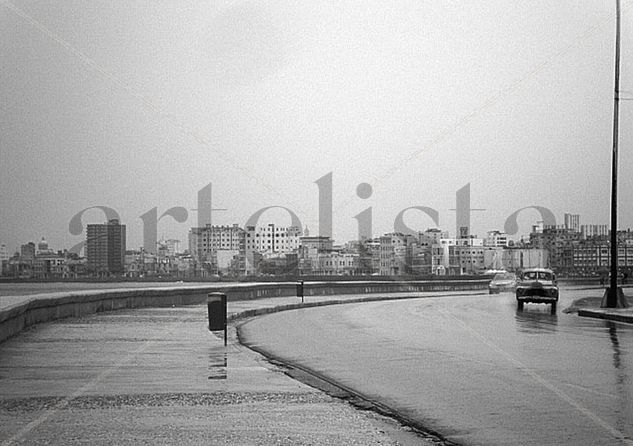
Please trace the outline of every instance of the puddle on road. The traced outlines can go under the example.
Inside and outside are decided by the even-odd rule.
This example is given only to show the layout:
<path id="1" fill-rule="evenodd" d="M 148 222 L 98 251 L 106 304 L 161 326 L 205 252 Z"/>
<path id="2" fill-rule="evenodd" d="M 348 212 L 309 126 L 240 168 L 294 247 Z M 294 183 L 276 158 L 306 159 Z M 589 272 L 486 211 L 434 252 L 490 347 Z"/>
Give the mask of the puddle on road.
<path id="1" fill-rule="evenodd" d="M 558 316 L 556 313 L 552 314 L 549 307 L 541 304 L 535 305 L 530 306 L 526 305 L 523 310 L 517 310 L 515 314 L 515 319 L 517 326 L 519 332 L 530 333 L 557 332 L 558 327 Z"/>

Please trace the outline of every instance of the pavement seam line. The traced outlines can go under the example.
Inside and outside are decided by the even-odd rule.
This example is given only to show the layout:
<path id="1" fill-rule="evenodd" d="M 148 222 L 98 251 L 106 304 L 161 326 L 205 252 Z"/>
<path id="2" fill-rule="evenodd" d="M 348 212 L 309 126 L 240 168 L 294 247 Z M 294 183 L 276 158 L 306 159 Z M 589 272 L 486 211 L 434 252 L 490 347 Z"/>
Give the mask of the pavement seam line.
<path id="1" fill-rule="evenodd" d="M 633 446 L 633 440 L 629 438 L 622 432 L 612 426 L 590 410 L 583 406 L 552 383 L 502 349 L 469 325 L 446 309 L 440 308 L 439 311 L 452 319 L 494 351 L 498 353 L 512 364 L 528 375 L 538 383 L 554 393 L 566 402 L 584 415 L 596 424 L 604 429 L 616 439 L 621 441 L 628 445 Z"/>

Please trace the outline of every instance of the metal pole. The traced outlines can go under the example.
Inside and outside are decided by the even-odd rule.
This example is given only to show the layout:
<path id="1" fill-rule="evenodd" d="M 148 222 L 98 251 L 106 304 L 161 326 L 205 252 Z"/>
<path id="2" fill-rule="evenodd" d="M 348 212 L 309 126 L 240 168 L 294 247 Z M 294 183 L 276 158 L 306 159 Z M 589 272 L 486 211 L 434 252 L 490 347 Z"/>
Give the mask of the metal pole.
<path id="1" fill-rule="evenodd" d="M 618 292 L 617 285 L 618 259 L 617 232 L 617 182 L 618 160 L 618 142 L 619 120 L 619 87 L 620 65 L 620 0 L 616 0 L 616 32 L 615 55 L 615 75 L 614 98 L 613 139 L 612 162 L 611 220 L 610 252 L 611 262 L 610 274 L 611 273 L 609 289 L 607 297 L 607 307 L 614 308 L 617 306 L 617 298 Z"/>

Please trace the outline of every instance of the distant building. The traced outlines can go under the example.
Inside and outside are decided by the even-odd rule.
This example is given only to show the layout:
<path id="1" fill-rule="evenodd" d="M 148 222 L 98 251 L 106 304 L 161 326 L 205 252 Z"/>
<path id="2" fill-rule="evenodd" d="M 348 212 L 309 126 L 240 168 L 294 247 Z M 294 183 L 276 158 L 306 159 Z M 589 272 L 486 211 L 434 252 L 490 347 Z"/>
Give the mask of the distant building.
<path id="1" fill-rule="evenodd" d="M 349 276 L 356 275 L 360 268 L 360 258 L 359 254 L 337 252 L 336 250 L 329 253 L 323 253 L 317 257 L 313 265 L 313 274 L 320 275 L 324 275 L 328 276 L 332 275 L 343 276 L 341 275 Z"/>
<path id="2" fill-rule="evenodd" d="M 565 273 L 571 276 L 579 276 L 583 277 L 592 276 L 604 276 L 608 274 L 611 262 L 610 241 L 607 237 L 595 236 L 573 242 L 567 248 L 571 262 Z M 633 271 L 633 231 L 629 230 L 619 230 L 617 234 L 618 246 L 617 253 L 617 262 L 619 271 L 630 275 Z"/>
<path id="3" fill-rule="evenodd" d="M 448 231 L 443 231 L 437 228 L 430 228 L 423 232 L 418 233 L 418 237 L 419 245 L 424 246 L 430 246 L 434 244 L 440 244 L 440 240 L 445 239 L 449 237 Z"/>
<path id="4" fill-rule="evenodd" d="M 225 225 L 217 225 L 213 226 L 208 224 L 204 227 L 195 227 L 190 229 L 189 236 L 189 250 L 193 258 L 199 261 L 206 259 L 214 255 L 216 251 L 221 250 L 238 251 L 244 247 L 245 231 L 236 224 L 231 226 Z"/>
<path id="5" fill-rule="evenodd" d="M 580 240 L 581 236 L 580 232 L 565 228 L 564 226 L 545 226 L 541 232 L 534 232 L 530 234 L 530 246 L 533 248 L 548 250 L 549 254 L 550 267 L 556 271 L 559 275 L 563 276 L 569 273 L 570 269 L 573 268 L 573 254 L 571 248 L 572 244 Z"/>
<path id="6" fill-rule="evenodd" d="M 9 259 L 9 255 L 8 250 L 6 244 L 1 244 L 0 247 L 0 262 L 5 261 L 6 261 Z"/>
<path id="7" fill-rule="evenodd" d="M 176 256 L 179 252 L 180 244 L 180 240 L 172 239 L 166 240 L 161 240 L 157 242 L 157 252 L 158 256 L 164 258 L 166 257 L 171 258 Z"/>
<path id="8" fill-rule="evenodd" d="M 330 237 L 322 236 L 305 236 L 299 238 L 300 244 L 298 251 L 299 256 L 298 261 L 298 268 L 301 275 L 319 274 L 323 265 L 320 260 L 321 257 L 331 254 L 334 249 L 333 246 L 333 241 Z"/>
<path id="9" fill-rule="evenodd" d="M 406 250 L 406 273 L 410 275 L 428 275 L 432 273 L 431 265 L 432 241 L 420 235 L 417 240 L 410 241 L 407 245 Z"/>
<path id="10" fill-rule="evenodd" d="M 87 266 L 89 273 L 98 276 L 105 276 L 123 274 L 125 270 L 126 234 L 126 226 L 120 224 L 119 220 L 113 219 L 104 224 L 89 224 L 87 227 L 86 250 Z"/>
<path id="11" fill-rule="evenodd" d="M 544 268 L 550 267 L 549 257 L 549 253 L 546 249 L 532 248 L 489 248 L 484 251 L 484 266 L 486 270 L 505 270 L 515 272 L 523 269 L 539 267 Z"/>
<path id="12" fill-rule="evenodd" d="M 601 237 L 605 238 L 609 236 L 610 230 L 608 225 L 581 225 L 580 228 L 581 235 L 583 239 L 587 239 L 592 238 Z"/>
<path id="13" fill-rule="evenodd" d="M 484 246 L 491 247 L 508 247 L 508 237 L 506 233 L 495 230 L 493 231 L 488 231 L 486 239 L 484 241 Z"/>
<path id="14" fill-rule="evenodd" d="M 575 232 L 580 232 L 580 218 L 579 214 L 575 214 L 565 213 L 564 216 L 564 225 L 565 229 Z"/>
<path id="15" fill-rule="evenodd" d="M 47 255 L 52 254 L 55 252 L 53 250 L 49 248 L 49 244 L 48 243 L 43 236 L 40 242 L 39 242 L 37 246 L 36 255 Z"/>
<path id="16" fill-rule="evenodd" d="M 299 227 L 292 226 L 288 227 L 278 226 L 272 223 L 265 226 L 250 226 L 246 227 L 246 251 L 256 251 L 263 254 L 286 253 L 293 253 L 300 247 L 302 232 Z"/>
<path id="17" fill-rule="evenodd" d="M 235 223 L 231 226 L 225 225 L 212 225 L 208 224 L 204 227 L 195 227 L 190 229 L 189 236 L 189 251 L 195 263 L 196 275 L 204 277 L 210 275 L 218 274 L 229 269 L 235 256 L 245 255 L 245 250 L 246 232 Z"/>
<path id="18" fill-rule="evenodd" d="M 405 274 L 407 270 L 406 266 L 407 252 L 407 239 L 405 235 L 401 233 L 389 233 L 380 237 L 380 265 L 379 274 L 382 275 L 396 276 Z"/>
<path id="19" fill-rule="evenodd" d="M 41 254 L 37 254 L 33 264 L 33 277 L 40 279 L 67 278 L 66 269 L 67 259 L 62 253 L 54 253 L 46 248 Z"/>
<path id="20" fill-rule="evenodd" d="M 455 239 L 443 239 L 438 243 L 431 246 L 431 274 L 438 275 L 443 275 L 452 274 L 455 266 L 450 264 L 451 257 L 450 256 L 450 247 L 454 245 Z"/>
<path id="21" fill-rule="evenodd" d="M 1 244 L 0 247 L 0 276 L 3 276 L 8 275 L 8 270 L 9 256 L 7 247 L 5 244 Z"/>
<path id="22" fill-rule="evenodd" d="M 21 245 L 20 254 L 21 261 L 22 260 L 26 261 L 30 260 L 34 260 L 36 251 L 34 242 L 29 242 L 29 243 Z"/>
<path id="23" fill-rule="evenodd" d="M 330 237 L 322 236 L 306 236 L 300 238 L 300 245 L 302 250 L 306 250 L 311 251 L 311 250 L 326 251 L 331 251 L 333 248 L 333 242 Z"/>
<path id="24" fill-rule="evenodd" d="M 374 238 L 372 239 L 362 241 L 362 252 L 359 251 L 360 257 L 360 268 L 362 274 L 375 274 L 380 272 L 380 238 Z"/>
<path id="25" fill-rule="evenodd" d="M 485 268 L 484 263 L 484 249 L 483 245 L 455 245 L 449 247 L 449 265 L 455 265 L 458 267 L 457 274 L 478 274 L 483 272 Z"/>

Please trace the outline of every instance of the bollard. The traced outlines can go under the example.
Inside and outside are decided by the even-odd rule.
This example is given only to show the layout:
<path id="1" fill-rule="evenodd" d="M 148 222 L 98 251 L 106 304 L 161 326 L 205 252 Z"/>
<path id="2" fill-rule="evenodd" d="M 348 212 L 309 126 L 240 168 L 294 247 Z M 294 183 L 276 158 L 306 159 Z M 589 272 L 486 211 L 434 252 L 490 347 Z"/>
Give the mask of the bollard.
<path id="1" fill-rule="evenodd" d="M 207 301 L 208 309 L 209 331 L 224 331 L 224 345 L 227 346 L 227 298 L 226 294 L 218 292 L 208 293 L 208 297 Z"/>
<path id="2" fill-rule="evenodd" d="M 302 303 L 304 302 L 304 281 L 300 281 L 296 286 L 296 291 L 297 297 L 301 297 Z"/>

